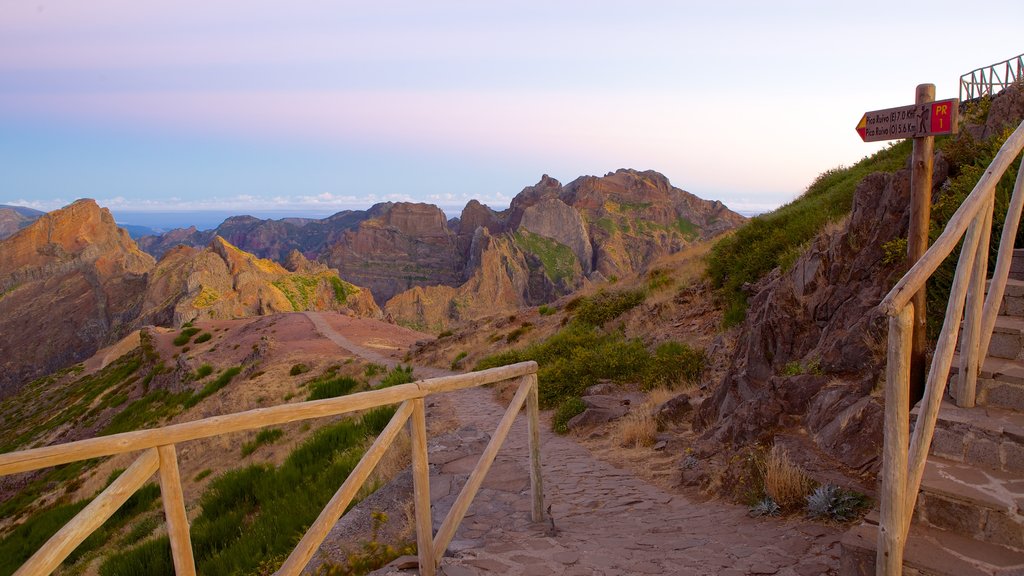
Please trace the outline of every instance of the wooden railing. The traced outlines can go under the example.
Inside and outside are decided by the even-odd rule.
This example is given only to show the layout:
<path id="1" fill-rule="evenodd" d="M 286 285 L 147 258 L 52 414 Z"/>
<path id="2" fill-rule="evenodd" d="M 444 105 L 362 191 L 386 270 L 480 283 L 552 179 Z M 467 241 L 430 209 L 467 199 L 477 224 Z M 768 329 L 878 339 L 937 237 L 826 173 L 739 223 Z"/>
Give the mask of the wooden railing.
<path id="1" fill-rule="evenodd" d="M 526 362 L 478 372 L 442 377 L 341 397 L 252 410 L 154 429 L 136 431 L 0 455 L 0 475 L 14 474 L 87 459 L 143 450 L 134 463 L 36 552 L 14 575 L 19 576 L 50 574 L 78 546 L 158 471 L 159 481 L 176 575 L 192 575 L 196 573 L 176 456 L 177 443 L 297 421 L 338 415 L 400 402 L 397 411 L 279 569 L 277 575 L 299 575 L 404 426 L 410 422 L 415 518 L 420 575 L 433 576 L 440 560 L 472 502 L 521 408 L 527 406 L 533 521 L 544 519 L 540 457 L 539 416 L 536 363 Z M 429 395 L 517 379 L 518 389 L 468 480 L 436 534 L 432 533 L 424 399 Z"/>
<path id="2" fill-rule="evenodd" d="M 1024 80 L 1024 53 L 1008 60 L 974 70 L 961 76 L 960 81 L 960 98 L 961 102 L 987 96 L 992 96 L 1000 90 L 1016 82 Z"/>
<path id="3" fill-rule="evenodd" d="M 970 194 L 949 221 L 945 229 L 929 249 L 884 298 L 879 307 L 890 317 L 889 326 L 885 397 L 885 422 L 880 519 L 876 571 L 879 575 L 892 576 L 902 574 L 903 552 L 946 384 L 959 338 L 960 344 L 960 366 L 955 393 L 958 405 L 967 407 L 974 406 L 977 377 L 989 344 L 1006 285 L 1024 198 L 1024 169 L 1019 170 L 1003 229 L 995 269 L 986 299 L 985 292 L 996 184 L 1024 147 L 1024 125 L 1023 121 L 1005 143 Z M 962 239 L 963 243 L 945 314 L 945 319 L 935 350 L 912 439 L 909 434 L 909 392 L 911 337 L 913 328 L 914 308 L 910 301 Z M 964 333 L 960 337 L 961 319 Z"/>

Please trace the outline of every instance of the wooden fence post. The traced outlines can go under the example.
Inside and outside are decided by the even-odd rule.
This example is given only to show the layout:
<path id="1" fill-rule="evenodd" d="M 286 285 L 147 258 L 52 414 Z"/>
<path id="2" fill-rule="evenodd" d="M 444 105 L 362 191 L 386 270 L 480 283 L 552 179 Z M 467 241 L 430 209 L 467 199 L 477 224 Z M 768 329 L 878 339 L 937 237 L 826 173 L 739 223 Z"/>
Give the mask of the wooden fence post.
<path id="1" fill-rule="evenodd" d="M 176 454 L 175 445 L 165 445 L 157 448 L 159 459 L 159 481 L 164 511 L 168 526 L 168 531 L 174 567 L 176 576 L 195 576 L 196 572 L 192 546 L 190 538 L 190 529 L 185 509 Z"/>
<path id="2" fill-rule="evenodd" d="M 878 538 L 878 554 L 876 558 L 876 573 L 881 576 L 901 576 L 905 537 L 903 532 L 904 518 L 906 514 L 907 465 L 909 436 L 909 399 L 910 353 L 914 314 L 913 305 L 909 304 L 896 315 L 889 318 L 888 351 L 885 396 L 885 420 L 880 520 Z"/>
<path id="3" fill-rule="evenodd" d="M 420 576 L 434 576 L 437 568 L 433 547 L 432 517 L 430 493 L 430 484 L 424 400 L 420 398 L 412 400 L 413 410 L 410 422 L 411 434 L 411 451 L 414 488 L 415 520 Z"/>
<path id="4" fill-rule="evenodd" d="M 530 469 L 532 504 L 532 521 L 537 522 L 544 521 L 544 510 L 543 505 L 544 501 L 540 447 L 539 396 L 537 375 L 535 373 L 525 377 L 529 380 L 530 391 L 527 401 L 528 433 L 529 437 Z"/>
<path id="5" fill-rule="evenodd" d="M 934 136 L 913 138 L 911 185 L 911 200 L 907 260 L 908 268 L 913 266 L 927 251 L 931 200 L 934 145 Z M 926 330 L 927 326 L 926 305 L 926 290 L 922 287 L 911 299 L 915 313 L 910 365 L 910 396 L 912 405 L 923 396 L 926 376 Z M 920 105 L 934 101 L 936 87 L 932 84 L 922 84 L 917 86 L 915 104 Z"/>

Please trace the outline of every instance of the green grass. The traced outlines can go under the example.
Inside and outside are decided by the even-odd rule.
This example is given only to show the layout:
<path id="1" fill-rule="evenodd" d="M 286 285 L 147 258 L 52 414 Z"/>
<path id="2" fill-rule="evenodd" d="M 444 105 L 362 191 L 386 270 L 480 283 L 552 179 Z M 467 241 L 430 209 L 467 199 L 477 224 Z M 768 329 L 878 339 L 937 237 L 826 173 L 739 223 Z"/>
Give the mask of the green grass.
<path id="1" fill-rule="evenodd" d="M 700 228 L 692 222 L 684 217 L 680 217 L 673 225 L 674 229 L 678 231 L 686 240 L 693 240 L 700 236 Z"/>
<path id="2" fill-rule="evenodd" d="M 355 286 L 346 282 L 335 276 L 330 276 L 329 279 L 335 296 L 335 300 L 340 304 L 345 304 L 349 295 L 354 294 L 357 290 Z"/>
<path id="3" fill-rule="evenodd" d="M 578 397 L 568 397 L 561 402 L 556 409 L 552 419 L 552 427 L 555 432 L 560 434 L 564 434 L 568 432 L 567 423 L 575 416 L 585 411 L 586 407 L 582 400 Z"/>
<path id="4" fill-rule="evenodd" d="M 213 366 L 207 363 L 203 363 L 197 370 L 194 376 L 194 380 L 199 380 L 208 376 L 213 373 Z"/>
<path id="5" fill-rule="evenodd" d="M 244 458 L 254 452 L 261 446 L 275 442 L 285 434 L 282 429 L 277 428 L 261 429 L 252 441 L 246 442 L 242 445 L 241 454 Z"/>
<path id="6" fill-rule="evenodd" d="M 206 342 L 212 339 L 212 334 L 208 332 L 204 332 L 196 337 L 193 342 L 194 344 L 198 344 Z"/>
<path id="7" fill-rule="evenodd" d="M 747 305 L 746 296 L 742 290 L 744 284 L 756 282 L 777 266 L 788 267 L 794 262 L 806 244 L 828 223 L 842 218 L 851 211 L 854 188 L 868 174 L 879 171 L 894 172 L 904 167 L 912 144 L 907 140 L 886 148 L 848 168 L 840 167 L 821 174 L 799 198 L 771 212 L 754 218 L 732 235 L 718 242 L 707 257 L 708 273 L 713 285 L 717 289 L 726 309 L 725 325 L 730 326 L 744 320 Z"/>
<path id="8" fill-rule="evenodd" d="M 353 390 L 362 384 L 353 378 L 345 375 L 340 377 L 334 377 L 323 380 L 316 380 L 309 384 L 310 391 L 307 398 L 309 400 L 316 400 L 337 397 L 349 394 Z"/>
<path id="9" fill-rule="evenodd" d="M 468 356 L 468 352 L 462 351 L 451 361 L 450 369 L 453 371 L 460 369 L 462 366 L 462 361 Z"/>
<path id="10" fill-rule="evenodd" d="M 183 328 L 178 336 L 174 338 L 173 343 L 176 346 L 183 346 L 189 343 L 192 336 L 200 332 L 201 329 L 190 326 Z"/>
<path id="11" fill-rule="evenodd" d="M 201 513 L 192 524 L 193 547 L 199 574 L 249 574 L 268 564 L 276 565 L 292 548 L 358 462 L 370 436 L 379 434 L 394 413 L 394 407 L 369 410 L 361 418 L 344 421 L 320 430 L 296 449 L 281 466 L 253 465 L 225 473 L 211 481 L 200 500 Z M 173 571 L 166 537 L 161 537 L 108 557 L 98 570 L 102 576 L 149 575 L 171 575 Z"/>
<path id="12" fill-rule="evenodd" d="M 379 389 L 402 384 L 410 383 L 414 381 L 413 370 L 413 366 L 406 366 L 398 365 L 389 371 L 382 379 L 375 388 Z"/>
<path id="13" fill-rule="evenodd" d="M 289 371 L 289 376 L 296 376 L 307 372 L 311 369 L 306 364 L 302 363 L 297 363 L 292 366 Z"/>
<path id="14" fill-rule="evenodd" d="M 318 277 L 314 276 L 299 274 L 292 274 L 271 283 L 280 290 L 288 300 L 294 311 L 308 310 L 313 299 L 320 282 Z M 338 287 L 334 286 L 336 299 L 338 295 Z"/>
<path id="15" fill-rule="evenodd" d="M 514 234 L 515 243 L 525 252 L 535 255 L 540 261 L 548 278 L 555 283 L 570 281 L 580 269 L 578 259 L 569 247 L 554 240 L 524 230 Z"/>

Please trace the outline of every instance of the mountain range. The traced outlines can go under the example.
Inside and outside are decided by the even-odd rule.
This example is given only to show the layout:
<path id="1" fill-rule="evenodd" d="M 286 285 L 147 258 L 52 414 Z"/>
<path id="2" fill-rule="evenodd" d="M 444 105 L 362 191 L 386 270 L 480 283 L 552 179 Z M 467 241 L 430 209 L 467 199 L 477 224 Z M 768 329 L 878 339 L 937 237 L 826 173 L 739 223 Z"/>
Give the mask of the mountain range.
<path id="1" fill-rule="evenodd" d="M 0 333 L 22 336 L 0 340 L 0 396 L 15 391 L 20 384 L 80 361 L 144 325 L 180 326 L 198 319 L 226 319 L 302 310 L 337 310 L 356 315 L 386 317 L 407 326 L 439 332 L 454 322 L 550 302 L 587 284 L 641 271 L 652 260 L 736 227 L 746 220 L 717 201 L 706 201 L 671 185 L 666 177 L 654 171 L 620 170 L 602 177 L 584 176 L 564 186 L 547 176 L 518 194 L 506 210 L 496 211 L 473 200 L 467 204 L 460 217 L 448 220 L 439 208 L 430 204 L 384 203 L 365 210 L 340 212 L 325 219 L 262 220 L 248 216 L 230 217 L 214 230 L 179 229 L 135 241 L 115 223 L 109 211 L 86 199 L 47 214 L 4 209 L 17 231 L 0 243 Z"/>

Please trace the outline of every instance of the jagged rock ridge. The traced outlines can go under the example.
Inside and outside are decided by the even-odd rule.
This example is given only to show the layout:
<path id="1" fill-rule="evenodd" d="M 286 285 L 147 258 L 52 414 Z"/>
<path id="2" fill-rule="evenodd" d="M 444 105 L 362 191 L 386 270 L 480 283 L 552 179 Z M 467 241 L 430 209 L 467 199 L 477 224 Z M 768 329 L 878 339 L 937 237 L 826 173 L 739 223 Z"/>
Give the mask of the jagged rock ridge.
<path id="1" fill-rule="evenodd" d="M 109 211 L 88 198 L 47 214 L 0 243 L 0 397 L 10 394 L 21 384 L 87 358 L 102 347 L 116 341 L 144 323 L 178 325 L 202 315 L 209 318 L 235 318 L 290 310 L 335 310 L 377 317 L 381 313 L 368 292 L 339 278 L 336 271 L 308 261 L 299 253 L 288 258 L 291 271 L 272 261 L 259 259 L 216 236 L 204 250 L 182 247 L 158 262 L 140 250 L 125 230 L 118 227 Z"/>

